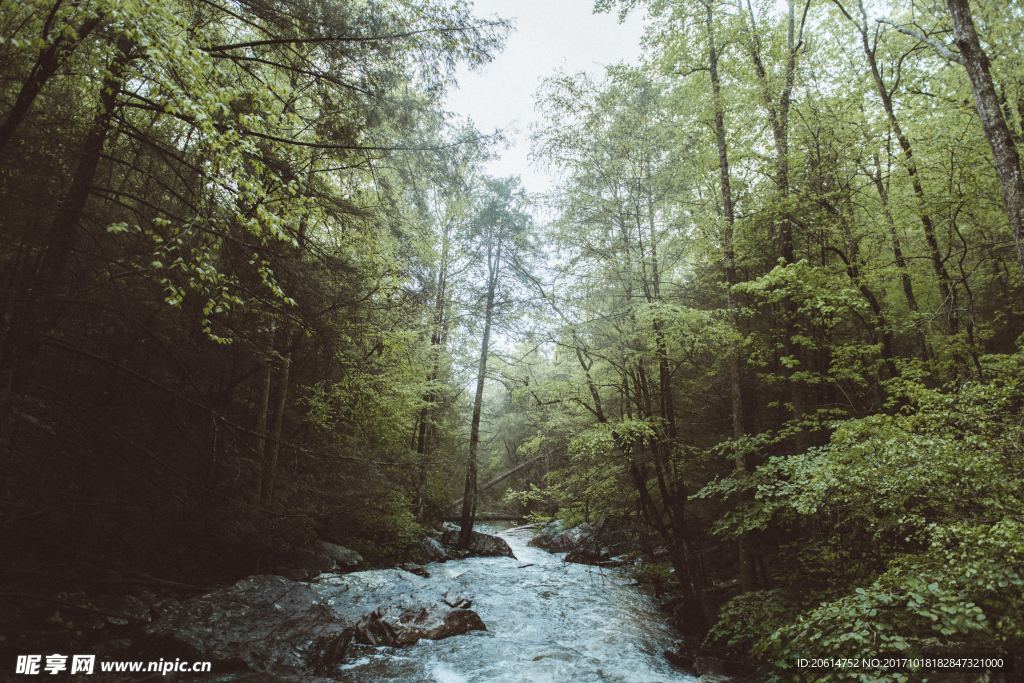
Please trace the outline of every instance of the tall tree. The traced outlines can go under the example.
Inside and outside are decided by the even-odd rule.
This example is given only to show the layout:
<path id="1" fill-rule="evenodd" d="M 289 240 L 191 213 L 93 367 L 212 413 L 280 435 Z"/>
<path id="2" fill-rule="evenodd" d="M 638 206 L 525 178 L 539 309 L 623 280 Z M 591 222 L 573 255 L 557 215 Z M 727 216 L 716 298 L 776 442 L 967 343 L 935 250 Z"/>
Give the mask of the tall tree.
<path id="1" fill-rule="evenodd" d="M 487 378 L 488 359 L 491 348 L 491 336 L 497 310 L 501 306 L 502 284 L 522 267 L 521 257 L 526 249 L 531 220 L 524 207 L 525 198 L 523 192 L 517 188 L 518 181 L 514 179 L 486 179 L 472 223 L 478 258 L 482 261 L 485 290 L 481 304 L 483 320 L 471 416 L 465 483 L 462 504 L 459 546 L 466 549 L 471 544 L 477 499 L 478 460 L 484 389 Z"/>

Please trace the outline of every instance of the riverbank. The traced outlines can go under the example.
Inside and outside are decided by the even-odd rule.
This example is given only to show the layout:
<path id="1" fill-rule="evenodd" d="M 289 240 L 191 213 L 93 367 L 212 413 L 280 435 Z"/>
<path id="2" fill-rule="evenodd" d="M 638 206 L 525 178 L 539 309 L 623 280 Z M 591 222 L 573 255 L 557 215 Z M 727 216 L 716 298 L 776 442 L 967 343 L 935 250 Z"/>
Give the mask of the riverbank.
<path id="1" fill-rule="evenodd" d="M 16 655 L 35 652 L 96 653 L 98 660 L 210 659 L 214 675 L 240 676 L 246 671 L 346 681 L 503 681 L 522 680 L 691 681 L 696 679 L 673 666 L 662 654 L 674 648 L 679 636 L 653 595 L 639 587 L 629 570 L 564 562 L 565 556 L 527 545 L 537 529 L 482 527 L 507 542 L 510 552 L 416 565 L 417 573 L 397 568 L 323 574 L 305 581 L 260 574 L 212 591 L 158 580 L 134 590 L 89 593 L 71 590 L 40 593 L 41 583 L 5 600 L 18 609 L 6 611 L 3 650 L 13 662 Z"/>

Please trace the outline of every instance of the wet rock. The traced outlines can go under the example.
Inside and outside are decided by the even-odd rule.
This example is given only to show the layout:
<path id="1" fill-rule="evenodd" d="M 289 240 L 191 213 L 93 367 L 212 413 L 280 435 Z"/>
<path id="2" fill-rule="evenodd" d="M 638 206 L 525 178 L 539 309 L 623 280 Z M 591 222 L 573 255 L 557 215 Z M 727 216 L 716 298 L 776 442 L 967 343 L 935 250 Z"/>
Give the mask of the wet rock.
<path id="1" fill-rule="evenodd" d="M 440 541 L 446 549 L 449 556 L 460 558 L 480 556 L 504 556 L 514 558 L 514 554 L 506 541 L 499 537 L 475 531 L 472 532 L 468 549 L 457 548 L 461 529 L 457 526 L 446 524 L 443 530 Z"/>
<path id="2" fill-rule="evenodd" d="M 689 673 L 694 673 L 694 667 L 693 656 L 681 650 L 677 652 L 670 650 L 666 650 L 662 653 L 668 661 L 673 665 Z"/>
<path id="3" fill-rule="evenodd" d="M 730 657 L 726 652 L 714 649 L 695 648 L 683 641 L 676 644 L 675 649 L 663 651 L 663 655 L 671 664 L 693 676 L 697 676 L 702 683 L 728 683 L 741 680 L 761 680 L 748 662 Z"/>
<path id="4" fill-rule="evenodd" d="M 623 566 L 626 562 L 626 558 L 622 557 L 611 557 L 608 552 L 608 548 L 579 548 L 569 552 L 563 560 L 566 562 L 608 567 L 615 566 Z"/>
<path id="5" fill-rule="evenodd" d="M 422 565 L 410 562 L 406 562 L 398 566 L 403 570 L 425 578 L 429 578 L 431 573 Z"/>
<path id="6" fill-rule="evenodd" d="M 312 579 L 322 573 L 337 571 L 353 571 L 361 565 L 363 560 L 359 553 L 340 545 L 323 541 L 317 541 L 313 545 L 295 550 L 277 557 L 270 565 L 268 573 L 277 574 L 292 580 L 301 581 Z"/>
<path id="7" fill-rule="evenodd" d="M 472 603 L 471 603 L 470 599 L 459 593 L 450 590 L 445 593 L 442 599 L 444 603 L 453 608 L 465 609 L 470 607 Z"/>
<path id="8" fill-rule="evenodd" d="M 73 604 L 80 604 L 84 609 L 92 610 L 94 614 L 102 617 L 109 626 L 122 627 L 150 622 L 152 618 L 152 611 L 151 606 L 159 600 L 153 593 L 143 590 L 133 594 L 121 595 L 102 595 L 87 597 L 83 596 L 79 599 L 75 599 Z"/>
<path id="9" fill-rule="evenodd" d="M 324 541 L 318 541 L 316 545 L 321 550 L 323 554 L 330 557 L 335 561 L 338 568 L 345 570 L 354 570 L 363 564 L 363 559 L 358 552 L 337 544 Z"/>
<path id="10" fill-rule="evenodd" d="M 484 623 L 477 613 L 469 609 L 461 608 L 442 610 L 423 607 L 418 609 L 407 609 L 400 612 L 385 610 L 371 612 L 363 617 L 357 625 L 355 633 L 356 642 L 371 645 L 384 645 L 400 647 L 412 645 L 422 639 L 441 639 L 475 630 L 486 630 Z"/>
<path id="11" fill-rule="evenodd" d="M 479 615 L 475 611 L 465 608 L 456 608 L 445 614 L 441 624 L 424 631 L 424 637 L 430 639 L 440 639 L 462 634 L 475 630 L 486 630 L 486 626 Z"/>
<path id="12" fill-rule="evenodd" d="M 565 562 L 594 565 L 600 565 L 605 558 L 600 549 L 586 548 L 581 549 L 576 549 L 569 552 L 564 559 Z"/>
<path id="13" fill-rule="evenodd" d="M 599 540 L 602 547 L 607 548 L 610 555 L 616 556 L 629 553 L 640 549 L 638 542 L 638 533 L 635 520 L 618 516 L 606 516 L 595 522 L 596 536 Z"/>
<path id="14" fill-rule="evenodd" d="M 554 545 L 554 539 L 562 534 L 565 530 L 565 524 L 560 520 L 554 520 L 543 527 L 528 543 L 528 545 L 541 548 L 547 550 L 555 550 Z"/>
<path id="15" fill-rule="evenodd" d="M 285 671 L 322 670 L 342 660 L 354 635 L 353 620 L 339 619 L 319 591 L 310 584 L 298 583 L 281 576 L 261 575 L 246 578 L 227 588 L 183 602 L 145 629 L 151 639 L 171 643 L 173 653 L 216 661 L 226 668 L 246 668 L 259 671 L 281 670 Z"/>
<path id="16" fill-rule="evenodd" d="M 308 580 L 322 573 L 330 571 L 336 567 L 336 560 L 319 547 L 300 548 L 278 558 L 270 564 L 268 572 L 296 581 Z"/>
<path id="17" fill-rule="evenodd" d="M 182 602 L 145 628 L 153 652 L 216 661 L 221 667 L 255 671 L 327 675 L 348 656 L 352 642 L 374 645 L 407 646 L 423 638 L 441 638 L 486 628 L 476 612 L 444 602 L 436 585 L 402 570 L 390 569 L 338 574 L 323 574 L 311 582 L 296 582 L 281 576 L 263 575 L 248 577 L 227 588 Z"/>
<path id="18" fill-rule="evenodd" d="M 426 561 L 431 562 L 443 562 L 449 559 L 447 550 L 437 538 L 426 536 L 423 541 L 423 551 Z"/>
<path id="19" fill-rule="evenodd" d="M 754 676 L 755 672 L 747 663 L 729 658 L 705 654 L 700 654 L 693 658 L 693 671 L 699 675 L 699 680 L 705 683 L 730 683 L 737 680 L 745 680 Z"/>
<path id="20" fill-rule="evenodd" d="M 595 541 L 597 529 L 592 524 L 584 523 L 566 530 L 559 520 L 546 526 L 530 541 L 529 545 L 547 550 L 551 552 L 568 552 L 595 545 Z"/>

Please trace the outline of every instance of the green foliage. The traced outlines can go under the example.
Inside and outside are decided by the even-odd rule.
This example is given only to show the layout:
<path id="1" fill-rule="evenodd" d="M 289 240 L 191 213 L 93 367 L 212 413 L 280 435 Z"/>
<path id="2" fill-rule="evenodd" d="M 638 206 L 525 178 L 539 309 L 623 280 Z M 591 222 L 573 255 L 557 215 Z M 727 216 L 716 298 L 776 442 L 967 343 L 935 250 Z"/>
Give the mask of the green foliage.
<path id="1" fill-rule="evenodd" d="M 777 612 L 771 633 L 738 620 L 750 593 L 723 611 L 712 637 L 736 645 L 744 633 L 758 634 L 743 644 L 781 666 L 790 668 L 797 657 L 810 652 L 842 652 L 844 656 L 962 654 L 992 647 L 1008 652 L 1019 650 L 1024 636 L 1024 530 L 1019 410 L 1024 403 L 1024 353 L 983 358 L 988 379 L 937 389 L 907 379 L 889 384 L 896 411 L 839 423 L 828 445 L 796 455 L 775 457 L 748 477 L 722 480 L 706 487 L 701 496 L 730 496 L 748 492 L 738 511 L 726 513 L 718 530 L 735 535 L 755 530 L 799 528 L 805 519 L 815 519 L 821 533 L 805 540 L 785 584 L 806 592 L 787 599 L 800 606 L 799 613 Z M 858 559 L 851 564 L 842 554 L 848 547 Z"/>
<path id="2" fill-rule="evenodd" d="M 711 645 L 739 652 L 750 652 L 761 643 L 769 641 L 780 623 L 786 623 L 794 616 L 793 606 L 786 601 L 783 591 L 779 590 L 745 592 L 726 602 L 719 611 L 718 620 L 705 637 L 705 642 Z"/>
<path id="3" fill-rule="evenodd" d="M 707 644 L 752 654 L 787 676 L 797 656 L 950 653 L 1024 648 L 1024 471 L 1022 465 L 1024 287 L 985 126 L 980 126 L 968 74 L 892 23 L 946 37 L 950 19 L 944 3 L 865 2 L 801 3 L 676 0 L 597 0 L 597 11 L 648 11 L 644 60 L 596 74 L 557 74 L 540 87 L 534 155 L 556 173 L 542 220 L 516 179 L 488 179 L 480 169 L 489 152 L 472 126 L 451 124 L 442 99 L 458 64 L 480 65 L 499 47 L 506 22 L 476 19 L 464 0 L 268 2 L 24 0 L 0 8 L 0 387 L 0 548 L 35 537 L 64 552 L 102 548 L 159 559 L 171 543 L 205 548 L 209 561 L 256 567 L 259 558 L 311 541 L 326 528 L 378 564 L 415 554 L 423 529 L 462 493 L 468 425 L 479 439 L 481 480 L 520 466 L 493 497 L 537 520 L 617 519 L 673 564 L 644 564 L 639 575 L 717 618 Z M 1013 141 L 1023 138 L 1024 60 L 1017 46 L 1024 18 L 995 0 L 971 0 Z M 483 319 L 494 323 L 494 352 L 479 353 Z M 745 592 L 716 605 L 717 588 L 738 584 Z M 466 395 L 479 372 L 481 401 Z"/>
<path id="4" fill-rule="evenodd" d="M 470 126 L 449 124 L 442 99 L 458 64 L 480 65 L 499 47 L 507 22 L 475 18 L 465 2 L 338 1 L 303 3 L 105 0 L 72 1 L 0 3 L 0 149 L 0 373 L 5 391 L 0 406 L 0 439 L 5 445 L 4 492 L 0 518 L 12 519 L 28 508 L 39 529 L 0 527 L 4 544 L 57 535 L 73 545 L 150 560 L 168 543 L 184 543 L 228 575 L 257 569 L 264 558 L 313 540 L 325 520 L 341 516 L 354 542 L 372 561 L 392 561 L 415 546 L 419 523 L 450 502 L 449 472 L 461 425 L 448 317 L 463 282 L 445 282 L 438 272 L 460 273 L 441 244 L 444 233 L 468 234 L 465 208 L 479 186 L 480 136 Z M 421 450 L 410 436 L 426 425 Z M 61 470 L 60 483 L 38 473 Z"/>
<path id="5" fill-rule="evenodd" d="M 420 559 L 422 540 L 426 532 L 425 528 L 417 522 L 411 511 L 410 501 L 402 493 L 382 489 L 374 496 L 361 496 L 356 498 L 357 507 L 348 508 L 346 519 L 352 534 L 344 540 L 369 563 L 376 566 L 388 566 L 409 558 Z"/>
<path id="6" fill-rule="evenodd" d="M 659 595 L 663 594 L 668 591 L 678 590 L 678 581 L 670 564 L 662 562 L 643 562 L 635 570 L 633 574 L 635 579 L 639 582 L 649 586 Z"/>

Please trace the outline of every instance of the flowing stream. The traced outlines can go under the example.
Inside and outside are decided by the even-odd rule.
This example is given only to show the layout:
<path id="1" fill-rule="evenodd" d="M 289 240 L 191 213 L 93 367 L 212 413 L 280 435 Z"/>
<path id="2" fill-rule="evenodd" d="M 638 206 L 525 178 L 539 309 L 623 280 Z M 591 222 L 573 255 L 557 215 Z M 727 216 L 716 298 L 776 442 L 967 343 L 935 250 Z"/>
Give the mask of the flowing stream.
<path id="1" fill-rule="evenodd" d="M 513 529 L 497 533 L 509 543 L 517 559 L 502 557 L 473 558 L 426 565 L 442 593 L 449 585 L 473 600 L 472 608 L 480 614 L 488 629 L 437 641 L 424 640 L 406 649 L 365 648 L 339 671 L 341 680 L 365 682 L 392 681 L 435 681 L 440 683 L 613 681 L 634 683 L 696 681 L 670 666 L 661 652 L 674 646 L 677 636 L 652 598 L 636 587 L 624 571 L 562 562 L 563 556 L 526 545 L 534 531 L 527 529 Z M 497 530 L 478 527 L 482 531 L 493 534 Z"/>

